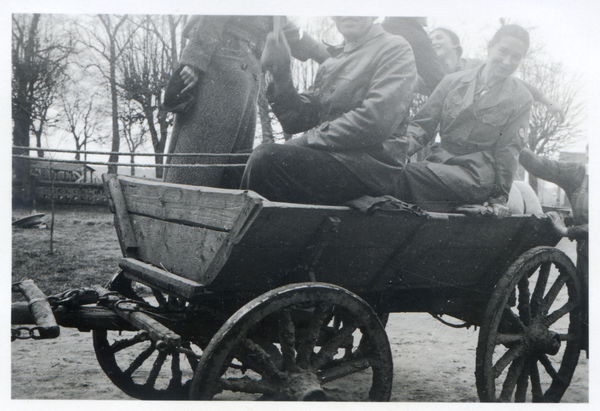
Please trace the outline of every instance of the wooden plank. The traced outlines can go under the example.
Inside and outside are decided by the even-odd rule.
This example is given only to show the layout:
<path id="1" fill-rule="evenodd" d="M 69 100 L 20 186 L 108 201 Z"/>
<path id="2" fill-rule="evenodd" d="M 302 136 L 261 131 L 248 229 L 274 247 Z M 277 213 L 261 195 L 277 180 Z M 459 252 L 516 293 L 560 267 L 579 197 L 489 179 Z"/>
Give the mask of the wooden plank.
<path id="1" fill-rule="evenodd" d="M 206 187 L 173 184 L 122 176 L 118 176 L 126 200 L 129 213 L 143 215 L 167 221 L 177 222 L 182 224 L 203 227 L 218 231 L 231 231 L 239 221 L 240 214 L 245 213 L 248 208 L 252 209 L 265 199 L 250 191 L 228 190 Z"/>
<path id="2" fill-rule="evenodd" d="M 361 287 L 371 283 L 373 278 L 394 252 L 399 242 L 423 222 L 423 218 L 409 213 L 381 212 L 368 216 L 346 207 L 327 207 L 307 206 L 279 207 L 279 203 L 265 203 L 263 209 L 241 241 L 232 248 L 231 255 L 216 279 L 211 283 L 210 288 L 221 290 L 246 289 L 258 290 L 287 282 L 290 274 L 296 277 L 295 269 L 307 263 L 307 248 L 315 239 L 315 234 L 323 223 L 324 219 L 329 217 L 341 220 L 336 233 L 323 244 L 323 248 L 318 251 L 319 257 L 314 268 L 315 280 L 335 283 L 345 287 Z M 310 281 L 307 271 L 302 281 Z"/>
<path id="3" fill-rule="evenodd" d="M 223 246 L 229 247 L 229 233 L 210 230 L 206 228 L 188 226 L 137 215 L 131 215 L 133 229 L 139 245 L 137 259 L 194 281 L 204 284 L 209 284 L 205 281 L 207 270 Z"/>
<path id="4" fill-rule="evenodd" d="M 68 308 L 60 306 L 53 310 L 54 315 L 58 324 L 62 327 L 72 328 L 76 328 L 81 331 L 100 330 L 135 330 L 135 328 L 108 308 L 102 307 L 85 305 L 75 308 Z M 12 320 L 12 324 L 35 324 L 35 319 L 29 308 L 28 303 L 24 302 L 13 302 L 11 308 Z"/>
<path id="5" fill-rule="evenodd" d="M 190 299 L 195 297 L 204 292 L 204 285 L 194 281 L 187 279 L 151 265 L 139 261 L 134 259 L 124 258 L 119 262 L 119 266 L 124 270 L 127 277 L 129 278 L 133 277 L 137 281 L 150 286 L 158 286 L 165 292 L 178 295 Z"/>
<path id="6" fill-rule="evenodd" d="M 126 201 L 122 191 L 119 181 L 115 175 L 108 174 L 104 174 L 103 179 L 107 192 L 108 192 L 115 210 L 115 225 L 122 252 L 125 257 L 136 257 L 137 243 L 128 213 Z"/>

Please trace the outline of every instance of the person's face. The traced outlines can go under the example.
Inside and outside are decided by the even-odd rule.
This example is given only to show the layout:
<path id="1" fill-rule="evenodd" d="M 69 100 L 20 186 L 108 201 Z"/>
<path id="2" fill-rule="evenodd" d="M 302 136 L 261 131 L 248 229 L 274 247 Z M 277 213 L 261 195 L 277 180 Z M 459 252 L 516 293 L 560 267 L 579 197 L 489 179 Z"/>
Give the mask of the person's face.
<path id="1" fill-rule="evenodd" d="M 363 36 L 368 30 L 376 19 L 376 17 L 345 16 L 336 16 L 332 18 L 339 32 L 343 35 L 344 39 L 348 42 L 356 40 Z"/>
<path id="2" fill-rule="evenodd" d="M 527 51 L 527 47 L 524 42 L 514 37 L 508 36 L 504 36 L 496 43 L 488 49 L 488 57 L 487 64 L 489 67 L 489 73 L 494 77 L 498 79 L 504 79 L 511 75 L 518 67 L 522 59 L 525 55 Z"/>
<path id="3" fill-rule="evenodd" d="M 431 38 L 433 48 L 436 53 L 438 57 L 444 57 L 456 52 L 456 48 L 448 34 L 441 30 L 434 30 L 430 35 L 430 40 Z"/>

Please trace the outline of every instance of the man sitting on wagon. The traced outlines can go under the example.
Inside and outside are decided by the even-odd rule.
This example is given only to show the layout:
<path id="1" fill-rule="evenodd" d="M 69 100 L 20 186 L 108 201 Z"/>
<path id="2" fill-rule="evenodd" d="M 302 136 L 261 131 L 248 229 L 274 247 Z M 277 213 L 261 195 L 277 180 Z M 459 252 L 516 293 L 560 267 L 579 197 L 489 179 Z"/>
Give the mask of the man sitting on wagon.
<path id="1" fill-rule="evenodd" d="M 373 17 L 333 17 L 345 44 L 319 67 L 313 87 L 305 93 L 299 94 L 293 84 L 290 66 L 290 52 L 282 33 L 270 33 L 263 54 L 263 69 L 273 74 L 266 95 L 285 132 L 292 134 L 303 133 L 299 138 L 292 139 L 285 144 L 264 144 L 255 149 L 249 160 L 242 179 L 241 188 L 252 190 L 273 201 L 331 205 L 341 204 L 365 195 L 376 196 L 391 194 L 390 189 L 397 186 L 407 153 L 406 139 L 402 137 L 408 124 L 409 108 L 417 82 L 416 66 L 411 48 L 403 38 L 386 33 Z"/>

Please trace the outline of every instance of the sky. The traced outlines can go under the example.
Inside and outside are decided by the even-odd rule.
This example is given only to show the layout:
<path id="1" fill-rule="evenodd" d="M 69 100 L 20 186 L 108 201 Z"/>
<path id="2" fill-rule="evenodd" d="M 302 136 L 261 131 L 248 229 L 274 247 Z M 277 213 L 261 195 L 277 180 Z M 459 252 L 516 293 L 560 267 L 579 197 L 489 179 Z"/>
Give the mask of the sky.
<path id="1" fill-rule="evenodd" d="M 12 131 L 10 113 L 10 13 L 102 13 L 163 14 L 251 14 L 305 16 L 316 15 L 428 16 L 431 28 L 441 26 L 451 28 L 461 36 L 465 49 L 479 49 L 483 38 L 489 39 L 501 16 L 509 18 L 527 27 L 536 27 L 534 38 L 546 45 L 546 49 L 552 58 L 563 62 L 570 72 L 581 75 L 585 82 L 584 99 L 587 103 L 589 113 L 587 125 L 590 147 L 590 178 L 593 194 L 599 182 L 600 166 L 592 160 L 597 157 L 600 146 L 595 136 L 600 124 L 600 82 L 597 74 L 600 57 L 600 2 L 595 0 L 421 0 L 412 2 L 399 0 L 370 0 L 366 1 L 346 0 L 221 0 L 217 1 L 189 0 L 64 0 L 2 0 L 0 43 L 3 58 L 0 65 L 0 99 L 2 106 L 0 124 L 5 140 L 5 148 L 0 150 L 0 166 L 6 178 L 0 180 L 0 192 L 6 199 L 10 198 L 11 135 Z M 59 402 L 44 404 L 45 408 L 79 408 L 81 404 Z M 0 219 L 0 232 L 9 233 L 10 227 L 8 218 Z M 5 271 L 10 267 L 10 256 L 5 252 L 0 255 Z M 10 216 L 10 205 L 8 200 L 2 204 L 3 216 Z M 590 367 L 590 379 L 597 382 L 597 367 Z M 596 276 L 591 276 L 591 290 L 599 285 Z M 596 393 L 590 389 L 591 403 L 597 403 Z M 444 404 L 444 409 L 460 409 L 463 407 Z M 591 242 L 597 241 L 597 234 L 593 229 Z M 595 222 L 596 209 L 592 206 L 592 221 Z M 595 302 L 592 298 L 590 310 L 595 313 Z M 592 267 L 597 267 L 598 261 L 592 256 Z M 9 278 L 8 272 L 3 271 L 4 278 Z M 8 324 L 2 323 L 1 327 L 7 330 Z M 25 407 L 37 405 L 22 403 Z M 598 358 L 597 352 L 591 356 Z M 6 376 L 6 370 L 1 375 Z"/>

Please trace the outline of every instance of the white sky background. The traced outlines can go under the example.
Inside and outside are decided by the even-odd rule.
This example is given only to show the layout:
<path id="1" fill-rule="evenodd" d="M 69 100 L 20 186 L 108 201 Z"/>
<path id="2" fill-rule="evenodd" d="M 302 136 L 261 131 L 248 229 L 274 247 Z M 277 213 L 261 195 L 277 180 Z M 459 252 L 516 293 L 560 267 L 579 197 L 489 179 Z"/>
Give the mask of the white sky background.
<path id="1" fill-rule="evenodd" d="M 347 0 L 211 0 L 77 0 L 2 0 L 0 43 L 3 58 L 0 65 L 0 99 L 2 106 L 0 125 L 4 139 L 4 148 L 0 150 L 3 178 L 0 183 L 0 192 L 5 199 L 0 229 L 3 234 L 10 233 L 10 175 L 12 132 L 10 113 L 10 41 L 11 13 L 56 13 L 77 14 L 100 13 L 161 14 L 251 14 L 305 16 L 341 15 L 406 16 L 428 16 L 430 28 L 443 26 L 458 32 L 467 55 L 482 48 L 498 26 L 500 17 L 505 17 L 526 27 L 537 27 L 532 33 L 532 41 L 543 43 L 552 59 L 563 62 L 570 72 L 581 74 L 585 83 L 583 100 L 587 103 L 589 114 L 587 124 L 590 149 L 591 198 L 597 198 L 597 187 L 600 169 L 595 160 L 600 149 L 597 136 L 600 123 L 600 83 L 598 73 L 600 66 L 600 1 L 596 0 L 395 0 L 369 0 L 365 1 Z M 594 321 L 591 329 L 596 331 L 591 336 L 592 346 L 590 370 L 590 400 L 592 404 L 598 404 L 598 393 L 593 389 L 597 382 L 599 350 L 598 322 Z M 9 399 L 10 363 L 7 359 L 0 368 L 2 401 Z M 8 245 L 0 255 L 2 278 L 9 279 L 10 258 Z M 80 409 L 82 402 L 44 402 L 43 407 Z M 439 404 L 444 409 L 462 409 L 482 404 Z M 12 400 L 7 407 L 37 407 L 42 404 L 27 402 L 17 404 Z M 592 293 L 600 285 L 596 273 L 592 273 L 590 282 Z M 263 410 L 265 405 L 245 405 L 244 410 Z M 198 405 L 180 403 L 177 407 L 197 410 Z M 592 297 L 590 311 L 594 314 L 600 308 Z M 405 409 L 419 404 L 395 404 L 394 409 Z M 592 226 L 597 227 L 596 208 L 592 207 Z M 5 323 L 0 324 L 0 329 L 8 330 L 8 316 L 4 315 Z M 598 262 L 592 252 L 592 267 L 599 267 Z M 597 240 L 596 230 L 592 230 L 592 241 L 595 245 Z M 138 402 L 127 402 L 127 407 L 143 405 Z M 0 352 L 4 354 L 11 352 L 7 344 Z M 110 407 L 121 406 L 125 404 L 111 401 Z M 356 409 L 359 404 L 351 404 L 347 409 Z M 8 290 L 9 283 L 7 279 L 2 289 Z M 94 408 L 102 406 L 99 402 L 92 403 Z M 577 410 L 589 407 L 578 405 Z M 582 145 L 572 150 L 583 150 Z"/>

